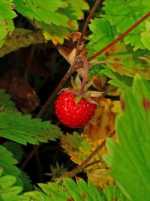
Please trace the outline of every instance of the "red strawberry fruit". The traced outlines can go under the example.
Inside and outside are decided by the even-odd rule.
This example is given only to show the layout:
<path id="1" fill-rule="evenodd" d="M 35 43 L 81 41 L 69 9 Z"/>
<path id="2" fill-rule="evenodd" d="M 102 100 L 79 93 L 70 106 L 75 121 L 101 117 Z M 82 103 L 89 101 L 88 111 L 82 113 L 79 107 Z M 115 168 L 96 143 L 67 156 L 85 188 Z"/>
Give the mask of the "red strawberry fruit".
<path id="1" fill-rule="evenodd" d="M 73 90 L 67 90 L 67 89 L 65 90 L 60 92 L 55 102 L 55 112 L 60 122 L 67 126 L 71 128 L 80 128 L 85 126 L 92 117 L 94 114 L 96 108 L 96 104 L 84 98 L 80 98 L 78 102 L 77 99 L 79 98 Z"/>

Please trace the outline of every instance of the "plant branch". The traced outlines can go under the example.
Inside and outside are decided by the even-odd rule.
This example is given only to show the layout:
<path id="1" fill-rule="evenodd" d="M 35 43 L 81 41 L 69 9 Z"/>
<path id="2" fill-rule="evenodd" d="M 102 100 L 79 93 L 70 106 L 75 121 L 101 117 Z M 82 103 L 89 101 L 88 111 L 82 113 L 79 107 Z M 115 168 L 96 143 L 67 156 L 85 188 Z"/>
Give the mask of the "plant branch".
<path id="1" fill-rule="evenodd" d="M 139 19 L 130 27 L 125 32 L 121 34 L 115 39 L 105 47 L 91 56 L 89 59 L 90 61 L 94 59 L 101 54 L 106 52 L 107 51 L 117 43 L 120 41 L 132 31 L 141 23 L 150 16 L 150 12 L 149 12 L 143 16 Z M 42 117 L 43 115 L 46 111 L 50 103 L 53 101 L 54 95 L 56 95 L 58 92 L 74 71 L 74 64 L 73 64 L 66 73 L 54 91 L 52 95 L 50 95 L 46 102 L 41 109 L 37 116 L 38 117 Z M 65 176 L 69 176 L 72 177 L 79 173 L 80 172 L 87 166 L 89 162 L 98 151 L 104 146 L 105 142 L 104 142 L 96 148 L 83 163 L 76 168 L 71 171 L 66 173 Z M 84 26 L 83 32 L 85 35 L 87 27 L 88 23 L 90 20 L 99 3 L 100 3 L 100 0 L 99 1 L 97 0 L 92 8 L 88 18 L 87 17 L 87 21 Z M 34 147 L 34 148 L 27 158 L 23 163 L 22 167 L 24 168 L 31 159 L 35 153 L 36 153 L 38 148 L 36 147 Z"/>
<path id="2" fill-rule="evenodd" d="M 92 162 L 87 164 L 84 168 L 85 169 L 92 166 L 96 164 L 98 164 L 102 162 L 102 160 L 96 160 Z"/>
<path id="3" fill-rule="evenodd" d="M 39 118 L 41 118 L 46 111 L 49 105 L 52 103 L 53 99 L 60 89 L 61 89 L 64 84 L 68 79 L 70 77 L 74 70 L 73 71 L 73 66 L 70 66 L 70 67 L 64 76 L 61 80 L 58 85 L 54 91 L 52 95 L 49 96 L 46 102 L 43 106 L 39 112 L 36 117 Z M 38 151 L 38 147 L 39 146 L 35 145 L 32 150 L 24 161 L 22 165 L 23 170 L 24 169 L 28 163 Z"/>
<path id="4" fill-rule="evenodd" d="M 95 2 L 88 15 L 85 22 L 82 30 L 82 34 L 81 38 L 84 39 L 82 38 L 86 35 L 88 27 L 89 24 L 91 19 L 92 19 L 93 15 L 95 12 L 97 8 L 102 2 L 104 0 L 95 0 Z"/>
<path id="5" fill-rule="evenodd" d="M 40 111 L 39 112 L 36 117 L 40 118 L 44 115 L 47 110 L 49 105 L 52 103 L 55 96 L 60 90 L 63 86 L 64 84 L 69 78 L 75 70 L 74 68 L 74 64 L 70 66 L 68 70 L 65 74 L 64 77 L 63 77 L 54 91 L 52 95 L 51 93 L 50 95 L 45 103 L 42 107 Z M 90 11 L 88 16 L 86 20 L 82 31 L 82 35 L 77 45 L 77 52 L 80 47 L 80 43 L 82 40 L 87 31 L 88 24 L 90 21 L 94 13 L 97 8 L 97 6 L 103 1 L 101 0 L 96 0 L 91 10 Z M 29 154 L 25 160 L 22 165 L 23 170 L 24 169 L 28 163 L 32 158 L 38 151 L 38 146 L 34 146 L 32 151 Z M 76 54 L 74 61 L 75 60 L 73 63 L 75 63 L 77 56 Z"/>
<path id="6" fill-rule="evenodd" d="M 77 56 L 76 54 L 73 64 L 69 67 L 69 68 L 67 72 L 66 72 L 64 76 L 59 83 L 52 94 L 50 94 L 50 95 L 45 103 L 42 107 L 40 111 L 39 112 L 36 117 L 39 118 L 40 118 L 44 115 L 47 110 L 49 105 L 52 104 L 53 100 L 54 99 L 56 94 L 60 91 L 64 84 L 69 78 L 75 70 L 75 66 L 74 66 Z M 23 170 L 24 169 L 28 163 L 38 151 L 38 146 L 34 145 L 32 150 L 29 154 L 25 160 L 22 165 Z"/>
<path id="7" fill-rule="evenodd" d="M 115 39 L 107 45 L 102 49 L 99 51 L 93 54 L 89 59 L 89 61 L 93 60 L 100 55 L 106 52 L 111 48 L 117 43 L 122 40 L 131 32 L 140 24 L 149 17 L 150 17 L 150 12 L 147 13 L 140 18 L 133 24 L 124 32 L 121 34 Z"/>
<path id="8" fill-rule="evenodd" d="M 45 40 L 43 36 L 40 31 L 38 31 L 34 32 L 34 31 L 21 28 L 16 28 L 14 32 L 9 36 L 7 38 L 4 44 L 0 49 L 0 57 L 2 57 L 8 54 L 21 48 L 31 46 L 29 45 L 36 44 L 45 43 Z"/>
<path id="9" fill-rule="evenodd" d="M 23 162 L 21 166 L 22 166 L 22 168 L 23 170 L 31 159 L 32 159 L 34 155 L 38 150 L 38 146 L 36 145 L 34 145 L 33 149 L 29 154 L 25 160 Z"/>
<path id="10" fill-rule="evenodd" d="M 26 68 L 24 73 L 24 77 L 27 82 L 28 80 L 28 78 L 29 74 L 28 76 L 31 67 L 32 67 L 33 58 L 35 50 L 35 47 L 33 46 L 31 46 L 29 52 L 29 53 L 26 60 Z"/>
<path id="11" fill-rule="evenodd" d="M 73 65 L 71 66 L 70 66 L 68 70 L 65 74 L 64 76 L 59 83 L 55 89 L 53 93 L 53 94 L 50 95 L 45 103 L 37 115 L 38 119 L 39 117 L 40 119 L 47 110 L 49 105 L 52 103 L 53 99 L 58 92 L 60 91 L 64 84 L 69 78 L 74 71 Z"/>
<path id="12" fill-rule="evenodd" d="M 73 177 L 77 174 L 83 171 L 85 167 L 86 168 L 89 164 L 89 163 L 94 156 L 104 147 L 105 143 L 105 141 L 104 141 L 99 145 L 98 145 L 94 151 L 86 158 L 88 159 L 86 159 L 77 167 L 70 171 L 65 173 L 64 176 L 67 177 Z"/>

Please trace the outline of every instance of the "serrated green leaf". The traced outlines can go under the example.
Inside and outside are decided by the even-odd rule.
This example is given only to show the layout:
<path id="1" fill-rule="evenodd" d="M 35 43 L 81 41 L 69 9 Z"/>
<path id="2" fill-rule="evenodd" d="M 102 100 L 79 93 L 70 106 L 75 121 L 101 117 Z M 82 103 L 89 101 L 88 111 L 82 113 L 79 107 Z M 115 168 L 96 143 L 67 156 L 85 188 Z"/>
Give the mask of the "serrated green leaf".
<path id="1" fill-rule="evenodd" d="M 1 112 L 0 115 L 0 136 L 4 137 L 10 140 L 17 142 L 21 144 L 28 144 L 26 143 L 34 144 L 38 144 L 41 142 L 46 142 L 49 140 L 54 140 L 59 137 L 60 137 L 61 133 L 60 129 L 57 126 L 53 125 L 49 122 L 43 122 L 39 119 L 32 119 L 30 115 L 24 115 L 18 112 L 13 112 L 15 113 L 9 112 Z"/>
<path id="2" fill-rule="evenodd" d="M 146 0 L 141 0 L 143 1 L 137 0 L 131 0 L 133 1 L 127 0 L 114 0 L 116 1 L 110 0 L 106 0 L 104 3 L 105 18 L 110 22 L 113 27 L 114 25 L 116 29 L 118 33 L 118 34 L 123 32 L 125 31 L 138 19 L 148 12 L 149 12 L 150 8 L 150 2 Z M 130 33 L 124 40 L 126 44 L 129 44 L 133 46 L 135 50 L 136 49 L 141 48 L 143 49 L 146 48 L 142 42 L 141 39 L 141 33 L 145 31 L 145 22 L 144 22 L 141 24 Z"/>
<path id="3" fill-rule="evenodd" d="M 48 25 L 44 23 L 38 23 L 42 29 L 43 34 L 46 40 L 51 40 L 55 43 L 57 44 L 58 43 L 63 44 L 64 40 L 68 35 L 69 34 L 69 30 L 65 27 L 61 26 L 62 25 L 58 26 L 53 24 L 52 25 Z"/>
<path id="4" fill-rule="evenodd" d="M 102 75 L 104 70 L 109 71 L 109 69 L 110 69 L 116 73 L 117 73 L 123 76 L 133 77 L 137 74 L 141 75 L 144 79 L 150 80 L 150 56 L 150 52 L 145 50 L 141 50 L 133 51 L 133 49 L 128 47 L 123 44 L 125 43 L 120 43 L 114 47 L 114 51 L 111 52 L 111 50 L 110 50 L 110 54 L 98 57 L 97 60 L 99 62 L 104 62 L 101 64 L 93 65 L 93 67 L 90 71 L 90 75 Z"/>
<path id="5" fill-rule="evenodd" d="M 29 192 L 22 195 L 21 200 L 22 201 L 50 201 L 50 198 L 48 196 L 44 195 L 44 193 L 36 191 L 32 191 L 34 192 Z"/>
<path id="6" fill-rule="evenodd" d="M 63 182 L 56 182 L 54 183 L 50 182 L 46 184 L 41 184 L 39 185 L 41 189 L 41 194 L 36 192 L 36 194 L 33 193 L 35 192 L 26 193 L 25 195 L 26 197 L 30 196 L 35 198 L 32 200 L 39 201 L 56 201 L 54 200 L 61 201 L 71 200 L 78 201 L 106 201 L 103 192 L 98 191 L 98 189 L 91 184 L 89 184 L 82 180 L 77 181 L 77 183 L 72 180 L 67 178 L 68 179 L 64 179 Z M 40 199 L 39 197 L 40 195 Z"/>
<path id="7" fill-rule="evenodd" d="M 57 199 L 58 201 L 60 200 L 64 201 L 68 198 L 68 194 L 67 191 L 65 191 L 63 186 L 60 184 L 56 182 L 54 183 L 55 182 L 50 182 L 46 184 L 39 184 L 39 186 L 44 193 L 49 197 L 51 197 L 51 200 L 54 201 Z"/>
<path id="8" fill-rule="evenodd" d="M 88 4 L 84 1 L 82 0 L 77 0 L 75 1 L 69 0 L 66 1 L 68 2 L 70 6 L 70 10 L 72 11 L 72 15 L 76 16 L 77 19 L 81 19 L 83 16 L 83 12 L 84 10 L 88 10 L 89 8 Z"/>
<path id="9" fill-rule="evenodd" d="M 150 30 L 150 20 L 148 19 L 145 23 L 145 32 L 144 30 L 141 34 L 141 40 L 144 45 L 145 48 L 149 50 L 150 50 L 150 38 L 149 34 Z"/>
<path id="10" fill-rule="evenodd" d="M 83 16 L 83 12 L 89 8 L 87 3 L 83 0 L 74 1 L 70 0 L 64 1 L 66 0 L 45 0 L 41 2 L 40 0 L 26 0 L 22 1 L 18 0 L 14 0 L 14 1 L 16 5 L 16 10 L 23 15 L 33 21 L 34 25 L 38 28 L 41 29 L 46 40 L 52 40 L 55 44 L 64 42 L 64 38 L 65 40 L 71 32 L 77 30 L 78 26 L 77 20 L 81 19 Z"/>
<path id="11" fill-rule="evenodd" d="M 17 184 L 19 184 L 23 185 L 23 175 L 21 171 L 17 166 L 16 168 L 17 160 L 13 157 L 12 153 L 7 150 L 4 146 L 0 145 L 0 156 L 1 154 L 0 161 L 0 168 L 4 169 L 3 170 L 3 173 L 6 174 L 10 175 L 15 176 L 16 180 L 17 180 Z"/>
<path id="12" fill-rule="evenodd" d="M 92 32 L 89 37 L 89 42 L 87 46 L 88 49 L 90 54 L 95 52 L 101 49 L 114 39 L 114 32 L 113 28 L 107 20 L 103 18 L 95 18 L 91 23 L 89 26 L 91 32 Z"/>
<path id="13" fill-rule="evenodd" d="M 52 23 L 58 25 L 64 24 L 62 25 L 67 26 L 67 24 L 68 18 L 60 13 L 59 14 L 58 9 L 61 9 L 67 6 L 67 4 L 62 0 L 54 0 L 48 1 L 50 0 L 44 0 L 44 2 L 39 0 L 26 0 L 22 1 L 18 0 L 15 0 L 16 7 L 17 11 L 21 13 L 25 16 L 30 18 L 32 20 L 36 20 L 40 22 L 45 22 L 43 23 L 50 24 Z"/>
<path id="14" fill-rule="evenodd" d="M 72 199 L 76 201 L 82 201 L 82 198 L 79 191 L 77 186 L 73 180 L 69 179 L 68 179 L 64 181 L 64 184 L 67 189 L 68 193 L 71 198 Z"/>
<path id="15" fill-rule="evenodd" d="M 20 197 L 19 195 L 22 191 L 22 187 L 17 185 L 16 184 L 16 178 L 14 176 L 8 175 L 0 175 L 0 200 L 3 201 L 18 201 L 20 200 L 19 196 Z"/>
<path id="16" fill-rule="evenodd" d="M 150 150 L 150 137 L 149 133 L 150 127 L 150 82 L 143 80 L 140 76 L 136 76 L 134 80 L 132 88 L 123 86 L 123 91 L 125 102 L 125 110 L 118 116 L 116 126 L 118 137 L 118 142 L 112 142 L 112 139 L 108 143 L 109 154 L 107 157 L 107 161 L 112 169 L 112 174 L 116 180 L 119 187 L 124 194 L 128 199 L 136 201 L 140 201 L 143 199 L 146 201 L 148 201 L 150 196 L 150 162 L 149 158 Z M 121 89 L 123 84 L 120 84 Z"/>
<path id="17" fill-rule="evenodd" d="M 120 201 L 127 201 L 128 200 L 123 194 L 118 187 L 114 186 L 109 186 L 105 188 L 104 191 L 105 197 L 107 201 L 111 201 L 115 200 Z"/>
<path id="18" fill-rule="evenodd" d="M 99 191 L 96 187 L 91 184 L 87 183 L 81 179 L 76 182 L 71 179 L 67 178 L 62 181 L 52 182 L 41 184 L 39 184 L 39 187 L 35 190 L 30 192 L 26 192 L 20 195 L 21 190 L 22 190 L 20 186 L 16 186 L 15 182 L 15 178 L 12 176 L 7 175 L 5 176 L 0 177 L 0 192 L 2 192 L 2 194 L 0 194 L 0 201 L 1 199 L 1 195 L 5 195 L 2 197 L 5 198 L 1 201 L 32 201 L 61 201 L 65 201 L 69 200 L 80 201 L 80 200 L 85 201 L 107 201 L 108 195 L 107 197 L 108 192 Z M 6 188 L 4 188 L 6 181 L 7 183 L 6 185 L 8 190 L 6 196 Z M 4 184 L 1 190 L 1 184 L 3 183 Z M 119 201 L 126 201 L 122 199 L 123 200 L 116 200 Z M 11 196 L 13 196 L 12 198 L 11 200 Z M 117 197 L 112 197 L 115 198 Z"/>
<path id="19" fill-rule="evenodd" d="M 101 18 L 95 18 L 89 27 L 92 32 L 92 33 L 89 38 L 90 40 L 90 45 L 89 49 L 93 48 L 92 44 L 94 45 L 94 49 L 92 50 L 98 51 L 106 45 L 113 39 L 125 31 L 132 25 L 141 17 L 150 11 L 150 2 L 146 0 L 131 0 L 133 1 L 127 0 L 105 0 L 103 4 L 103 15 L 100 15 Z M 132 46 L 134 50 L 141 49 L 150 49 L 150 45 L 149 43 L 150 39 L 149 30 L 149 18 L 147 18 L 147 19 L 137 26 L 131 33 L 127 34 L 123 41 L 124 41 L 126 45 L 130 45 Z"/>

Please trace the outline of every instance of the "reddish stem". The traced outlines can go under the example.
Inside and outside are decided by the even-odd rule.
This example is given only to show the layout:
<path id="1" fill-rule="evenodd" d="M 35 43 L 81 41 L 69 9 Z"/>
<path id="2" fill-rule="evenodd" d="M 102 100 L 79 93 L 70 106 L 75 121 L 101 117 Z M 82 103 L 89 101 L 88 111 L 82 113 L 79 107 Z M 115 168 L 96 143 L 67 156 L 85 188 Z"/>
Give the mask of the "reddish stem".
<path id="1" fill-rule="evenodd" d="M 105 146 L 105 141 L 102 142 L 102 143 L 98 145 L 92 153 L 82 162 L 79 166 L 74 169 L 70 171 L 65 173 L 64 176 L 69 177 L 73 177 L 77 174 L 83 171 L 84 169 L 85 168 L 86 168 L 93 157 Z"/>
<path id="2" fill-rule="evenodd" d="M 140 24 L 149 17 L 150 17 L 150 12 L 147 13 L 136 21 L 134 24 L 129 27 L 126 31 L 121 34 L 115 39 L 107 45 L 102 49 L 99 51 L 93 54 L 89 59 L 89 61 L 93 60 L 94 59 L 103 53 L 107 52 L 110 48 L 111 48 L 117 43 L 122 40 L 131 32 Z"/>
<path id="3" fill-rule="evenodd" d="M 43 106 L 40 111 L 37 115 L 38 116 L 35 116 L 39 118 L 43 116 L 43 115 L 46 111 L 50 103 L 52 103 L 53 98 L 55 94 L 57 94 L 59 90 L 63 87 L 64 84 L 68 79 L 74 71 L 73 65 L 71 66 L 70 67 L 62 79 L 59 83 L 55 90 L 54 90 L 53 94 L 49 96 L 46 102 Z M 26 166 L 36 153 L 38 153 L 38 148 L 40 148 L 36 145 L 34 145 L 32 150 L 27 157 L 23 162 L 22 165 L 23 170 Z"/>
<path id="4" fill-rule="evenodd" d="M 88 15 L 85 22 L 82 30 L 82 34 L 81 38 L 84 39 L 82 38 L 86 35 L 88 27 L 89 24 L 91 19 L 92 19 L 95 12 L 97 8 L 102 2 L 104 0 L 96 0 Z"/>
<path id="5" fill-rule="evenodd" d="M 53 94 L 49 96 L 46 102 L 41 109 L 37 115 L 38 118 L 42 117 L 45 112 L 46 112 L 48 107 L 52 102 L 54 95 L 56 95 L 60 90 L 63 86 L 64 84 L 69 78 L 73 72 L 74 71 L 73 67 L 69 67 L 68 71 L 66 73 L 59 83 L 55 90 L 54 90 Z"/>

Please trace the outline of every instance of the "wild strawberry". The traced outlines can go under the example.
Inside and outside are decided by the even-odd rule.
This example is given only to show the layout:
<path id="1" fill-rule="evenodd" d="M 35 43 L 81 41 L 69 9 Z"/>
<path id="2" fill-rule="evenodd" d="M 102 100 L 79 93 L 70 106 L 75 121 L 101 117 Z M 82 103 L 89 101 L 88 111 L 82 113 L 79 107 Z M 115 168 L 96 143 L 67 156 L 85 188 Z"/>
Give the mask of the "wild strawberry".
<path id="1" fill-rule="evenodd" d="M 79 98 L 73 90 L 70 90 L 66 89 L 59 94 L 55 102 L 55 111 L 56 115 L 60 121 L 62 123 L 67 126 L 71 128 L 80 128 L 85 126 L 92 117 L 94 114 L 96 108 L 96 104 L 92 102 L 91 102 L 85 98 L 81 97 L 78 101 L 78 97 Z"/>

